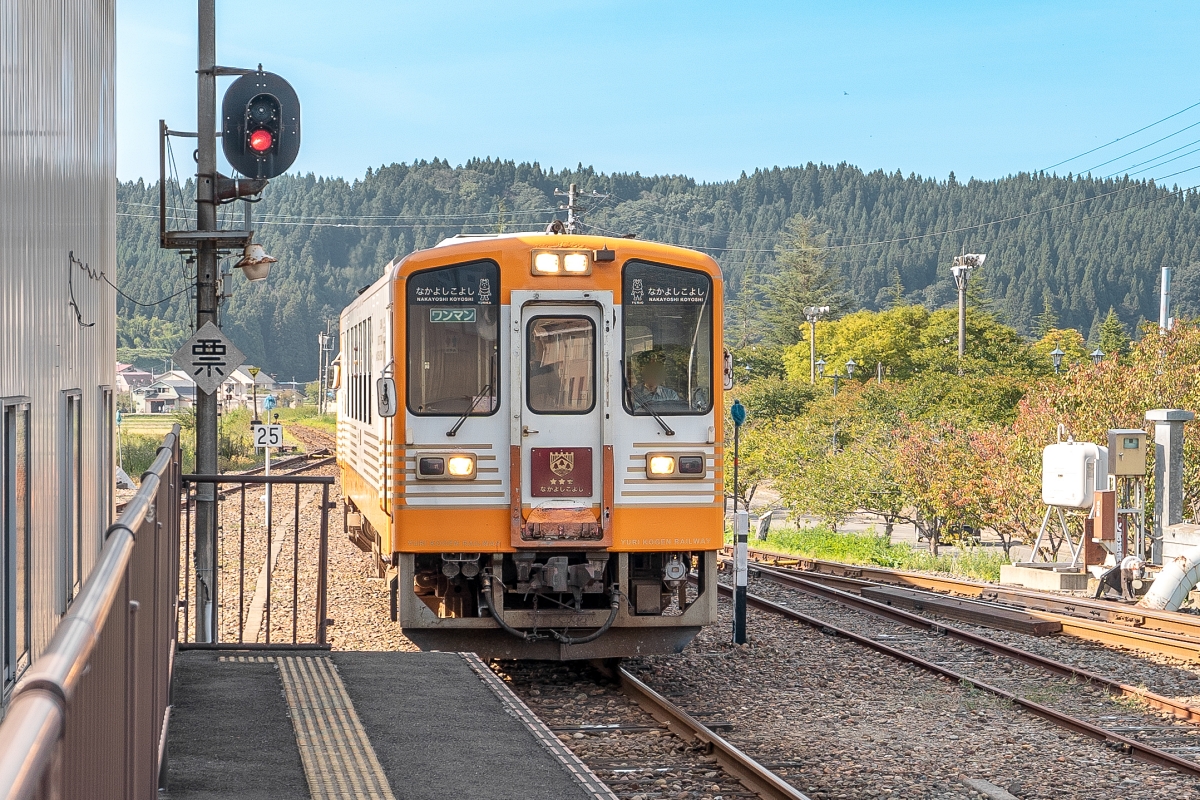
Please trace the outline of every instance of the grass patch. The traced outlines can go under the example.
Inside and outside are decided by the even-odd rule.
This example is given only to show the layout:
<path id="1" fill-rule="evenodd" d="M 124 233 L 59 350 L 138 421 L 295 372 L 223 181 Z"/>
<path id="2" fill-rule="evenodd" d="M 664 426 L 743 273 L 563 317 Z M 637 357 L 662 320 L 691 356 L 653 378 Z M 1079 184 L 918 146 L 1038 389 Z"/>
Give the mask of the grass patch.
<path id="1" fill-rule="evenodd" d="M 943 553 L 935 557 L 926 550 L 917 550 L 908 545 L 891 543 L 887 537 L 870 533 L 836 533 L 825 525 L 801 528 L 777 528 L 772 530 L 765 542 L 752 539 L 751 546 L 825 560 L 906 570 L 940 572 L 977 580 L 998 581 L 1001 565 L 1010 563 L 1003 554 L 980 547 L 970 547 L 954 553 Z"/>
<path id="2" fill-rule="evenodd" d="M 336 412 L 319 413 L 316 405 L 305 405 L 295 408 L 279 409 L 280 423 L 299 425 L 317 430 L 329 434 L 336 435 L 336 423 L 337 419 Z"/>

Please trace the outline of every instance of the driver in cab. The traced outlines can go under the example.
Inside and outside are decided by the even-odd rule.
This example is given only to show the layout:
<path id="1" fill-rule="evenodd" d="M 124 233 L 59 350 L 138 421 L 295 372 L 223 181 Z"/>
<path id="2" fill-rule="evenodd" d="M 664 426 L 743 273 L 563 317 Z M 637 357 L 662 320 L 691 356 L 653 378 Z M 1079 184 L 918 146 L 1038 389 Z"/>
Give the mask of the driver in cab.
<path id="1" fill-rule="evenodd" d="M 665 374 L 665 367 L 662 361 L 657 359 L 646 360 L 642 366 L 640 380 L 632 389 L 632 393 L 635 405 L 640 406 L 651 406 L 655 404 L 674 401 L 678 403 L 681 399 L 676 391 L 661 384 Z"/>

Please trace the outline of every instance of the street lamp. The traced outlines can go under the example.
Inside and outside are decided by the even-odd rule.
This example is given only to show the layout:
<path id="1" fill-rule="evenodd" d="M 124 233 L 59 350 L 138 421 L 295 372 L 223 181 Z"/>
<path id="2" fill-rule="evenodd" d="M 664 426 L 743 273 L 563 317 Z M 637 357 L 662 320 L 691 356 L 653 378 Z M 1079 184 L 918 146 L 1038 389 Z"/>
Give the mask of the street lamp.
<path id="1" fill-rule="evenodd" d="M 856 362 L 852 358 L 847 361 L 846 366 L 847 377 L 852 379 L 854 371 L 857 367 Z"/>
<path id="2" fill-rule="evenodd" d="M 825 370 L 826 362 L 824 359 L 818 359 L 815 364 L 819 377 L 823 378 Z"/>
<path id="3" fill-rule="evenodd" d="M 805 317 L 809 324 L 810 328 L 810 384 L 815 384 L 816 380 L 816 352 L 815 325 L 819 318 L 830 312 L 830 306 L 809 306 L 804 308 Z"/>
<path id="4" fill-rule="evenodd" d="M 967 280 L 971 269 L 982 266 L 986 258 L 986 254 L 964 254 L 953 258 L 952 275 L 959 294 L 959 308 L 958 355 L 961 360 L 965 353 L 966 328 L 965 324 Z"/>
<path id="5" fill-rule="evenodd" d="M 1092 359 L 1093 364 L 1098 366 L 1101 362 L 1106 354 L 1098 347 L 1090 355 Z"/>
<path id="6" fill-rule="evenodd" d="M 1057 346 L 1050 354 L 1056 376 L 1059 373 L 1063 357 L 1066 354 Z"/>

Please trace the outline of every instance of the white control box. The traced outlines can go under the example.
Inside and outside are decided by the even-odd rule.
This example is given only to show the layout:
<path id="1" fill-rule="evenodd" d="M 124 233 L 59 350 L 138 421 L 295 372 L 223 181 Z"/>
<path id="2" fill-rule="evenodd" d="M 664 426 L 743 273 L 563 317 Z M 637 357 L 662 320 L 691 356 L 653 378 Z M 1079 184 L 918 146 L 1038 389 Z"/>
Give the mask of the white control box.
<path id="1" fill-rule="evenodd" d="M 1042 484 L 1042 499 L 1046 505 L 1083 510 L 1090 509 L 1093 503 L 1095 491 L 1107 488 L 1107 448 L 1090 443 L 1069 441 L 1046 446 L 1043 451 Z"/>

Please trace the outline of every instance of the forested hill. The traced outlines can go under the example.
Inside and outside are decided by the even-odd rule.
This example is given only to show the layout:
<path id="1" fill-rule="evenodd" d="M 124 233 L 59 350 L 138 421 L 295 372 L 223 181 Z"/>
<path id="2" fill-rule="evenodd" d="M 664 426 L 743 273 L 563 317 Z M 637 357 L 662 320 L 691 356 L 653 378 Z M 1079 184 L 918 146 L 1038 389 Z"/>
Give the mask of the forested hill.
<path id="1" fill-rule="evenodd" d="M 258 240 L 278 261 L 268 281 L 250 286 L 237 274 L 223 312 L 225 329 L 251 360 L 284 379 L 311 379 L 316 373 L 316 335 L 362 287 L 374 281 L 387 261 L 455 233 L 541 229 L 559 212 L 554 191 L 574 182 L 584 191 L 605 194 L 583 218 L 584 231 L 661 240 L 707 250 L 724 266 L 730 292 L 736 294 L 747 274 L 769 274 L 781 229 L 791 216 L 804 214 L 860 307 L 877 308 L 892 301 L 900 285 L 906 298 L 934 308 L 952 302 L 955 293 L 948 269 L 951 257 L 961 251 L 989 253 L 986 266 L 972 274 L 973 285 L 985 289 L 1002 321 L 1029 332 L 1049 303 L 1060 325 L 1079 328 L 1089 339 L 1111 305 L 1129 327 L 1157 315 L 1159 270 L 1165 263 L 1176 267 L 1176 312 L 1182 316 L 1200 313 L 1200 195 L 1146 182 L 1022 174 L 994 181 L 937 180 L 878 171 L 868 173 L 845 164 L 759 170 L 728 182 L 702 184 L 683 176 L 604 175 L 587 168 L 550 172 L 534 164 L 478 159 L 458 167 L 436 160 L 383 167 L 355 181 L 290 175 L 273 180 L 255 210 Z M 144 302 L 182 291 L 188 269 L 178 254 L 157 249 L 157 186 L 139 182 L 118 185 L 118 280 L 126 295 Z M 119 298 L 120 314 L 166 318 L 187 329 L 193 311 L 188 291 L 148 309 Z M 173 215 L 194 217 L 191 186 L 171 186 Z M 242 210 L 229 206 L 222 226 L 238 227 Z"/>

